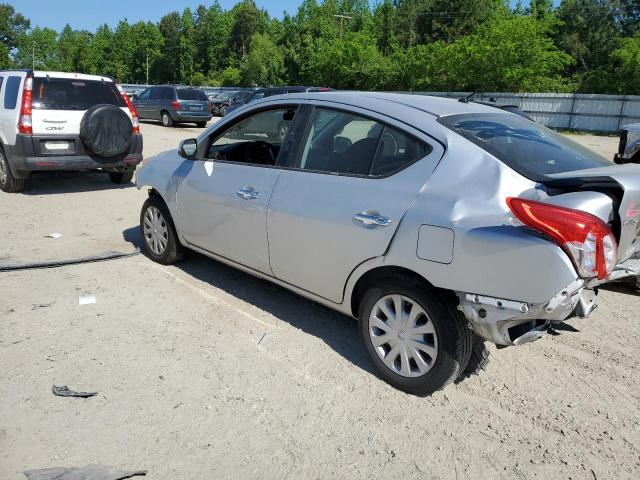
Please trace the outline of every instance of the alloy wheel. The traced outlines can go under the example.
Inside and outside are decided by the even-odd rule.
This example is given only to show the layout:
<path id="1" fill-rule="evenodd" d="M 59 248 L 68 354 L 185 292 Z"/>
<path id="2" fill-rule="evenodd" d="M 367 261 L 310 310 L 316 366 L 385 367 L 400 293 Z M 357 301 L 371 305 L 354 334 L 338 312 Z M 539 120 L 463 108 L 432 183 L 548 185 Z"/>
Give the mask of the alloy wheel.
<path id="1" fill-rule="evenodd" d="M 369 320 L 369 336 L 375 351 L 386 367 L 393 372 L 404 377 L 421 377 L 431 370 L 435 363 L 438 353 L 438 339 L 434 325 L 427 313 L 417 302 L 406 296 L 398 294 L 392 294 L 380 298 L 373 307 Z"/>
<path id="2" fill-rule="evenodd" d="M 148 248 L 156 255 L 161 256 L 165 251 L 168 244 L 168 228 L 166 220 L 160 210 L 154 206 L 149 206 L 146 211 L 143 218 L 143 228 L 145 241 Z"/>

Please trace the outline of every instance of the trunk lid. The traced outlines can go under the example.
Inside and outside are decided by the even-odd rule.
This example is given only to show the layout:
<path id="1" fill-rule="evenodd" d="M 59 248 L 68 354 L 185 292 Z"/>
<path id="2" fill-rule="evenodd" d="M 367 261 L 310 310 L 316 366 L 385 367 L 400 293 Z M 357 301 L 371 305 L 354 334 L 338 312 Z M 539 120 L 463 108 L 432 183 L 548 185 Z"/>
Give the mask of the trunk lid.
<path id="1" fill-rule="evenodd" d="M 615 165 L 548 175 L 549 180 L 543 182 L 551 195 L 560 194 L 549 199 L 554 203 L 562 204 L 564 196 L 569 202 L 570 192 L 599 192 L 611 198 L 613 209 L 610 224 L 614 233 L 618 238 L 618 261 L 622 262 L 632 256 L 635 252 L 640 251 L 640 165 L 627 164 L 625 165 Z M 574 208 L 579 208 L 602 218 L 602 205 L 600 202 L 600 212 L 595 212 L 587 203 L 581 207 L 576 205 L 565 205 Z M 597 205 L 593 201 L 590 205 Z"/>

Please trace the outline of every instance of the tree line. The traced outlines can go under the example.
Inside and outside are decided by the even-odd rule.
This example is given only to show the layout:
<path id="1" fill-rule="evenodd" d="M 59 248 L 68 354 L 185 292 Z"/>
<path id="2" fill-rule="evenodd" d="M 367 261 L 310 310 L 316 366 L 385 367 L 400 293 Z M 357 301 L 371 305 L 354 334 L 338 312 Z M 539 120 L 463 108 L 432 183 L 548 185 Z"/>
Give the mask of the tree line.
<path id="1" fill-rule="evenodd" d="M 196 85 L 263 86 L 302 84 L 347 89 L 376 90 L 576 92 L 640 94 L 640 0 L 563 0 L 555 7 L 552 0 L 535 0 L 511 8 L 507 0 L 379 0 L 373 5 L 367 0 L 304 0 L 295 14 L 284 13 L 283 18 L 273 18 L 251 0 L 243 0 L 225 11 L 216 0 L 211 5 L 167 13 L 159 22 L 130 23 L 124 18 L 114 28 L 104 24 L 92 32 L 67 25 L 61 32 L 47 27 L 32 27 L 30 21 L 8 4 L 0 4 L 0 68 L 31 68 L 111 75 L 124 83 L 180 83 Z"/>

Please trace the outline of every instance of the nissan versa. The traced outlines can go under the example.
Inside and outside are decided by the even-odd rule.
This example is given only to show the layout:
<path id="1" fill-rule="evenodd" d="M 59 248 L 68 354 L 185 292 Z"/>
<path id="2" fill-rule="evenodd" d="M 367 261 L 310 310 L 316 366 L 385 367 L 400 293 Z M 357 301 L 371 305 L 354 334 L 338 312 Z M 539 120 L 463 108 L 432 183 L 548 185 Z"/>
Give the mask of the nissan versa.
<path id="1" fill-rule="evenodd" d="M 640 274 L 640 165 L 616 165 L 564 137 L 521 116 L 488 106 L 433 97 L 375 93 L 329 92 L 271 97 L 236 110 L 196 138 L 183 141 L 178 149 L 144 160 L 137 172 L 137 188 L 149 187 L 149 196 L 141 211 L 140 226 L 148 256 L 164 265 L 179 260 L 189 248 L 271 281 L 359 320 L 363 343 L 380 376 L 396 387 L 423 396 L 484 367 L 487 359 L 485 340 L 501 346 L 521 345 L 540 338 L 549 327 L 572 317 L 587 317 L 596 306 L 597 286 Z M 286 125 L 284 133 L 272 125 Z"/>

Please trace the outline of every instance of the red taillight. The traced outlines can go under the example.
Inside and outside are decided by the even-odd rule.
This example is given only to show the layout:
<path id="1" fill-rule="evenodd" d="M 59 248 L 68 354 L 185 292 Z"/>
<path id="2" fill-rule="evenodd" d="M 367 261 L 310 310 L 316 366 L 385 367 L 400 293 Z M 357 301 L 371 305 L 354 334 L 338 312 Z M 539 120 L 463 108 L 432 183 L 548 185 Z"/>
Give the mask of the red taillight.
<path id="1" fill-rule="evenodd" d="M 32 103 L 33 77 L 27 77 L 24 83 L 21 107 L 19 116 L 18 129 L 19 133 L 26 134 L 33 134 L 32 121 Z"/>
<path id="2" fill-rule="evenodd" d="M 178 100 L 174 100 L 173 102 L 172 100 L 171 107 L 176 111 L 181 109 L 181 104 Z"/>
<path id="3" fill-rule="evenodd" d="M 132 131 L 135 135 L 140 133 L 139 119 L 137 111 L 130 98 L 124 91 L 119 84 L 115 84 L 126 105 L 129 110 L 131 115 L 132 127 Z"/>
<path id="4" fill-rule="evenodd" d="M 581 277 L 589 278 L 595 276 L 599 279 L 604 279 L 610 274 L 616 264 L 617 250 L 617 242 L 609 227 L 597 217 L 582 211 L 520 198 L 510 198 L 506 200 L 509 207 L 518 220 L 525 225 L 548 235 L 554 239 L 571 257 Z"/>

